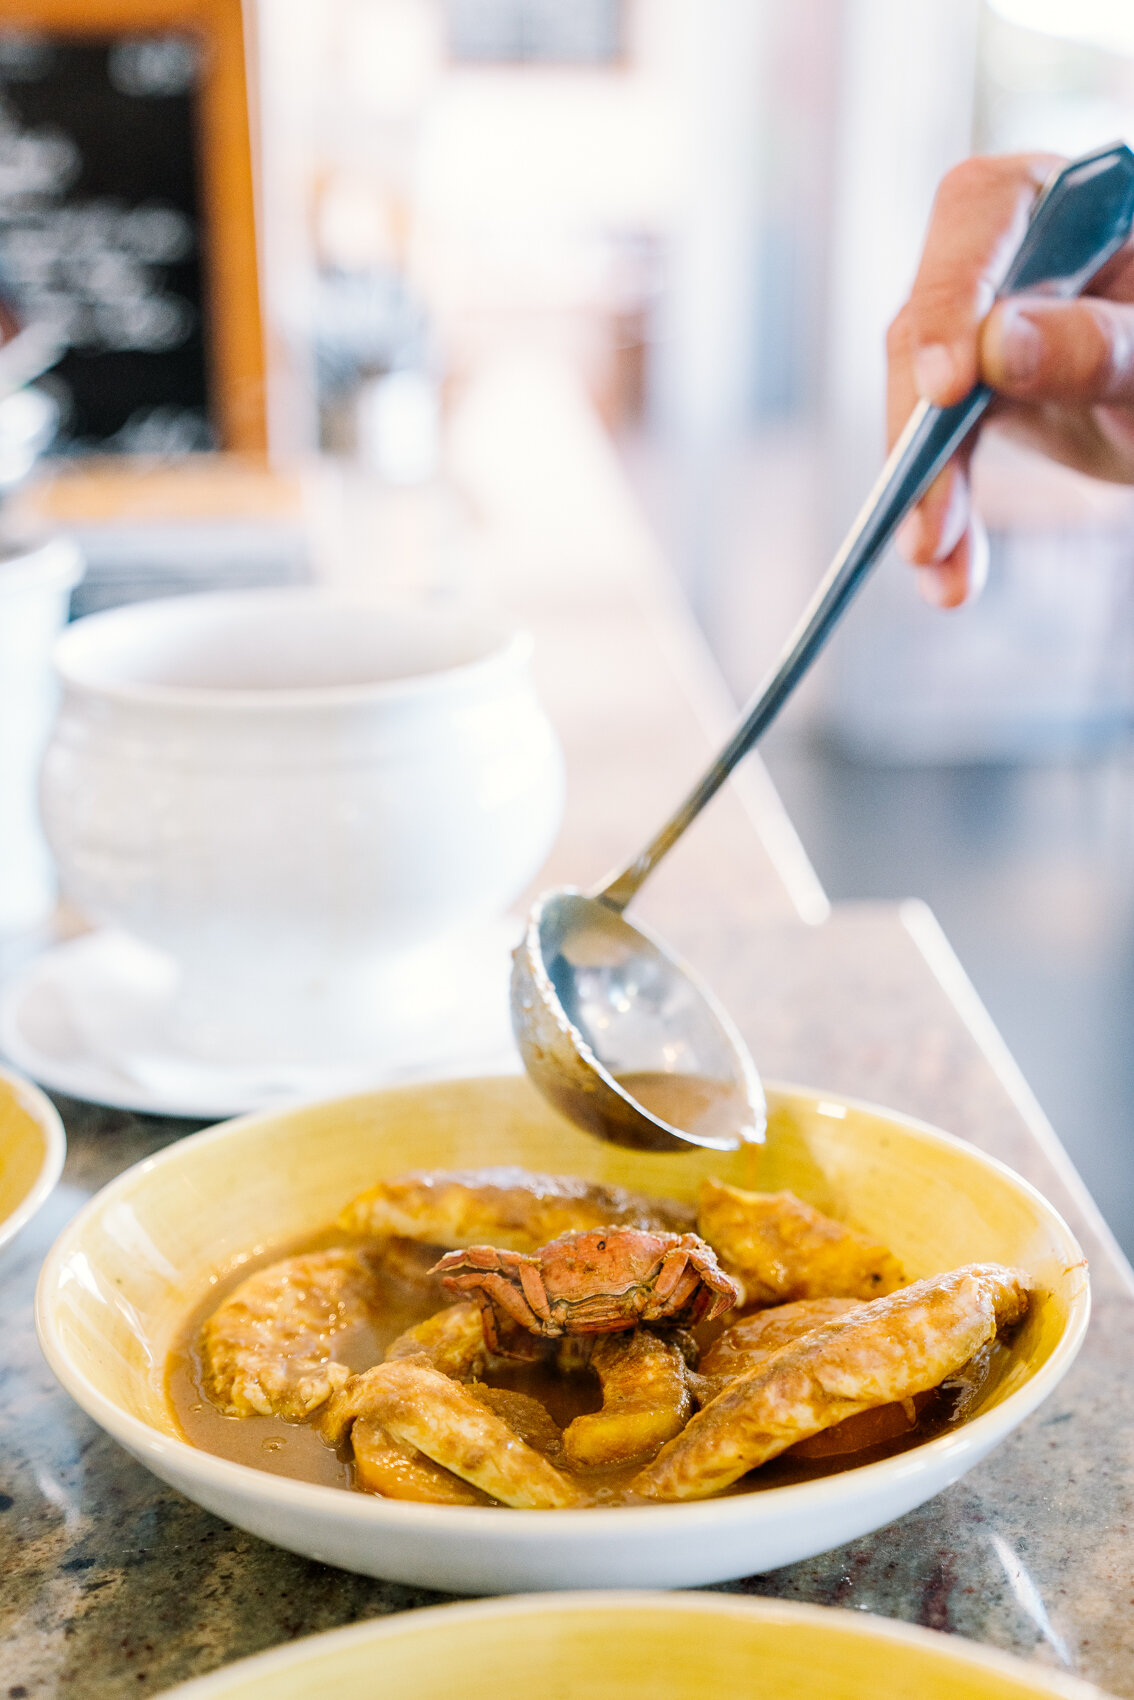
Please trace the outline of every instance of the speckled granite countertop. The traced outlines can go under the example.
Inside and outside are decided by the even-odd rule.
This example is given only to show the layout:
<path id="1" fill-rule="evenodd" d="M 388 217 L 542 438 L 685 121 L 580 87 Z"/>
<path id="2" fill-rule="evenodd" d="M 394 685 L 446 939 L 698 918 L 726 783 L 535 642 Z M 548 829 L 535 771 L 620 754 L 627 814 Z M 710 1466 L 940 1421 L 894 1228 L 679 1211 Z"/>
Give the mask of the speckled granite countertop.
<path id="1" fill-rule="evenodd" d="M 714 804 L 634 908 L 699 967 L 736 1018 L 766 1076 L 832 1089 L 898 1108 L 945 1127 L 1024 1172 L 1069 1218 L 1090 1259 L 1096 1310 L 1082 1356 L 1048 1403 L 959 1484 L 886 1530 L 800 1565 L 732 1584 L 732 1589 L 869 1610 L 955 1632 L 1088 1677 L 1119 1696 L 1134 1694 L 1134 1280 L 925 909 L 917 905 L 848 907 L 822 920 L 825 902 L 757 763 Z M 191 1126 L 63 1101 L 71 1149 L 63 1182 L 46 1208 L 0 1260 L 0 1700 L 127 1700 L 300 1635 L 434 1601 L 438 1595 L 335 1571 L 268 1546 L 189 1504 L 116 1446 L 59 1390 L 38 1351 L 31 1317 L 35 1281 L 46 1247 L 86 1198 L 122 1169 L 189 1131 Z M 550 401 L 523 388 L 466 437 L 473 459 L 492 440 L 504 458 L 464 475 L 493 538 L 483 576 L 537 630 L 537 682 L 564 738 L 570 779 L 567 821 L 542 883 L 587 882 L 636 845 L 693 776 L 721 731 L 725 702 L 608 464 L 580 411 L 574 462 L 567 428 L 548 433 L 546 477 L 533 481 L 532 448 L 508 461 L 507 429 L 530 439 L 530 418 Z"/>

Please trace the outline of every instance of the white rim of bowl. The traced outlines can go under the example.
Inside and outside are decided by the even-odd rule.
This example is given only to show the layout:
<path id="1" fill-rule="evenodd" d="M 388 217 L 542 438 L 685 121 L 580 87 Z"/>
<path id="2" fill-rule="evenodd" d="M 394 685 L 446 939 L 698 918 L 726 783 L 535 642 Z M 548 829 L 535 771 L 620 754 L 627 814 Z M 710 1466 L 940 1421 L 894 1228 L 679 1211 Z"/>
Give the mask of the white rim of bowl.
<path id="1" fill-rule="evenodd" d="M 913 1646 L 950 1663 L 1034 1683 L 1037 1691 L 1071 1700 L 1106 1700 L 1105 1693 L 1086 1679 L 1038 1666 L 1004 1650 L 915 1624 L 843 1608 L 763 1597 L 751 1598 L 697 1592 L 617 1589 L 613 1590 L 550 1591 L 413 1608 L 290 1641 L 225 1666 L 163 1692 L 156 1700 L 210 1700 L 247 1681 L 286 1672 L 344 1648 L 381 1642 L 407 1633 L 428 1632 L 431 1623 L 480 1621 L 493 1618 L 521 1618 L 538 1613 L 584 1614 L 641 1611 L 687 1614 L 691 1617 L 746 1617 L 771 1624 L 829 1629 L 866 1642 Z"/>
<path id="2" fill-rule="evenodd" d="M 454 682 L 472 682 L 482 673 L 519 667 L 528 661 L 534 644 L 531 633 L 487 609 L 475 607 L 434 610 L 428 605 L 315 584 L 252 590 L 215 591 L 152 599 L 99 611 L 72 622 L 56 640 L 52 654 L 57 676 L 66 689 L 99 699 L 156 709 L 194 709 L 213 713 L 334 708 L 427 695 Z M 316 601 L 326 606 L 417 614 L 427 617 L 439 612 L 455 621 L 465 617 L 492 638 L 494 646 L 481 656 L 401 678 L 348 684 L 249 688 L 96 681 L 81 672 L 81 656 L 90 643 L 90 632 L 111 623 L 125 625 L 160 619 L 164 610 L 181 606 L 241 608 Z"/>
<path id="3" fill-rule="evenodd" d="M 32 1186 L 14 1210 L 0 1221 L 0 1249 L 7 1245 L 38 1212 L 54 1189 L 61 1175 L 66 1155 L 66 1134 L 60 1115 L 45 1093 L 21 1074 L 0 1064 L 0 1079 L 14 1089 L 17 1099 L 38 1125 L 44 1136 L 44 1156 L 40 1169 Z"/>
<path id="4" fill-rule="evenodd" d="M 46 1257 L 35 1291 L 35 1322 L 42 1351 L 61 1385 L 90 1416 L 140 1460 L 177 1459 L 180 1472 L 239 1490 L 245 1499 L 331 1513 L 342 1523 L 397 1529 L 426 1521 L 437 1533 L 479 1535 L 508 1533 L 513 1541 L 542 1543 L 550 1526 L 568 1536 L 647 1527 L 660 1537 L 698 1524 L 727 1525 L 751 1521 L 766 1504 L 783 1516 L 819 1504 L 841 1504 L 859 1498 L 863 1485 L 894 1483 L 924 1472 L 927 1461 L 948 1459 L 960 1463 L 953 1480 L 964 1472 L 966 1455 L 981 1455 L 1041 1404 L 1067 1372 L 1081 1346 L 1090 1317 L 1090 1286 L 1085 1259 L 1069 1226 L 1037 1189 L 1005 1164 L 932 1125 L 878 1105 L 835 1092 L 766 1081 L 768 1098 L 793 1097 L 887 1119 L 945 1148 L 964 1146 L 973 1160 L 995 1172 L 1026 1194 L 1067 1240 L 1068 1268 L 1083 1263 L 1083 1288 L 1071 1301 L 1067 1327 L 1049 1358 L 1022 1387 L 954 1431 L 936 1437 L 895 1456 L 804 1483 L 706 1499 L 639 1506 L 534 1511 L 505 1507 L 453 1507 L 387 1500 L 259 1471 L 159 1432 L 106 1397 L 68 1359 L 55 1328 L 50 1299 L 61 1263 L 88 1220 L 101 1212 L 142 1173 L 175 1160 L 187 1146 L 223 1140 L 237 1131 L 313 1105 L 251 1113 L 189 1136 L 131 1167 L 101 1189 L 66 1227 Z M 329 1106 L 378 1095 L 370 1092 L 326 1101 Z M 448 1085 L 477 1084 L 488 1077 L 471 1077 Z"/>

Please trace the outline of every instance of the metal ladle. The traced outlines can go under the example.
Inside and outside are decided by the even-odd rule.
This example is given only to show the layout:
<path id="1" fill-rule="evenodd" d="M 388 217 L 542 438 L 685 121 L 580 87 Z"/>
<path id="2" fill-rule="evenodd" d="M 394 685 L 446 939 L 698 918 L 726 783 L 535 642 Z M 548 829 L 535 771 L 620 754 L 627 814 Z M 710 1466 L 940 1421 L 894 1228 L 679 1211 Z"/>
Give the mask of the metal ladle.
<path id="1" fill-rule="evenodd" d="M 659 941 L 624 919 L 625 907 L 780 710 L 904 517 L 977 423 L 993 398 L 988 387 L 980 384 L 952 408 L 919 403 L 781 657 L 723 750 L 670 818 L 637 856 L 590 896 L 568 887 L 547 893 L 534 905 L 513 959 L 512 1024 L 526 1069 L 543 1096 L 577 1124 L 618 1145 L 660 1151 L 692 1146 L 726 1149 L 763 1138 L 766 1115 L 760 1080 L 738 1032 L 705 987 Z M 1041 292 L 1065 299 L 1077 295 L 1126 240 L 1134 223 L 1134 153 L 1123 143 L 1094 152 L 1057 172 L 1039 197 L 999 293 Z"/>

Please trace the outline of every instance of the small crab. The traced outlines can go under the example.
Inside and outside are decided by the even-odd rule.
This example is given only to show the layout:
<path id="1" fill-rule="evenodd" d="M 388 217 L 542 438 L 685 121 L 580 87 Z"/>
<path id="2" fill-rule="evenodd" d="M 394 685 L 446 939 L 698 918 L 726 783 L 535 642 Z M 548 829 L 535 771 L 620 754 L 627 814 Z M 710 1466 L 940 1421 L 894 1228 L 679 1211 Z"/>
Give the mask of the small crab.
<path id="1" fill-rule="evenodd" d="M 477 1299 L 481 1307 L 485 1342 L 491 1351 L 520 1356 L 523 1347 L 511 1351 L 507 1342 L 510 1324 L 542 1338 L 615 1333 L 648 1321 L 687 1325 L 717 1317 L 739 1301 L 740 1286 L 720 1269 L 711 1247 L 695 1235 L 611 1227 L 562 1234 L 531 1255 L 482 1245 L 450 1252 L 435 1265 L 448 1292 Z"/>

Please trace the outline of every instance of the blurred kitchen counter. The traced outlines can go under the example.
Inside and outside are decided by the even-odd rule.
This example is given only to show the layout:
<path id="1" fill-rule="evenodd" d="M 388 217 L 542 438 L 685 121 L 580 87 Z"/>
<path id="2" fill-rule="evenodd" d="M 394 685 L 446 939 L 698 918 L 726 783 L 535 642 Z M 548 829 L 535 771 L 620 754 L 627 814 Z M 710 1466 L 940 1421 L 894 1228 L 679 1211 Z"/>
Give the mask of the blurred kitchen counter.
<path id="1" fill-rule="evenodd" d="M 1049 1402 L 961 1483 L 885 1530 L 803 1564 L 731 1585 L 733 1590 L 851 1606 L 954 1631 L 1084 1675 L 1117 1694 L 1134 1696 L 1134 1366 L 1130 1349 L 1134 1279 L 924 905 L 856 905 L 831 912 L 761 766 L 751 761 L 650 883 L 634 910 L 698 965 L 735 1016 L 765 1074 L 881 1102 L 946 1127 L 1022 1171 L 1067 1215 L 1090 1257 L 1096 1303 L 1090 1336 L 1077 1364 Z M 63 1186 L 0 1264 L 4 1340 L 0 1406 L 0 1694 L 109 1700 L 150 1693 L 285 1639 L 437 1599 L 427 1592 L 337 1572 L 267 1546 L 208 1515 L 159 1483 L 99 1431 L 55 1385 L 36 1348 L 30 1315 L 35 1276 L 47 1245 L 83 1200 L 120 1170 L 188 1130 L 186 1124 L 64 1101 L 71 1150 Z M 537 635 L 537 682 L 566 747 L 570 787 L 564 831 L 540 883 L 589 883 L 637 848 L 697 774 L 732 718 L 732 707 L 623 486 L 614 456 L 580 398 L 554 370 L 520 362 L 485 377 L 457 406 L 450 449 L 454 479 L 468 513 L 462 544 L 440 572 L 512 607 Z M 370 560 L 361 538 L 353 551 L 327 550 L 320 572 L 384 576 L 380 549 Z"/>

